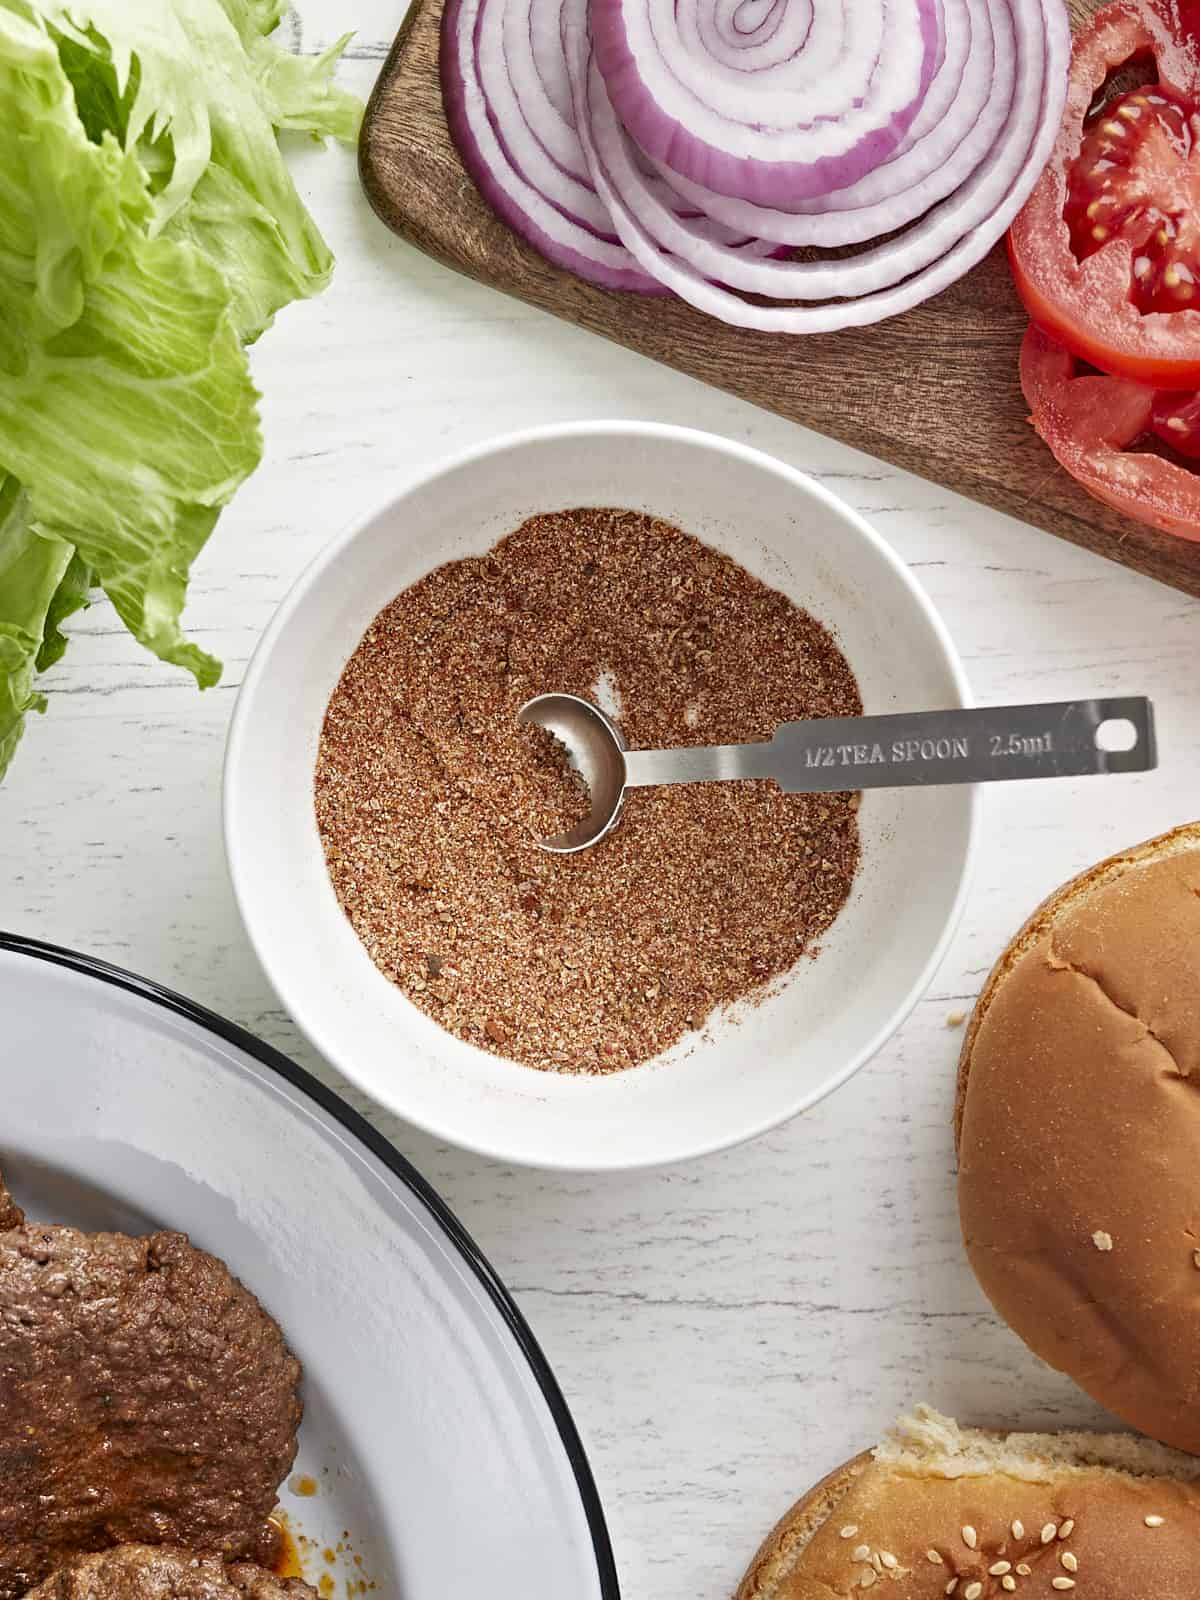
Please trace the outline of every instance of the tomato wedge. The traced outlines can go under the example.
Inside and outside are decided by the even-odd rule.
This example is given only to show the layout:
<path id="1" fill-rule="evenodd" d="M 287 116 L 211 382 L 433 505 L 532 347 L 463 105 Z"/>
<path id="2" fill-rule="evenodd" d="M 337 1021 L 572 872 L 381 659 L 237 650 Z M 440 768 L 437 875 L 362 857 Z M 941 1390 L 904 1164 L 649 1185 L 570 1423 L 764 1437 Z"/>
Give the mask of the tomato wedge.
<path id="1" fill-rule="evenodd" d="M 1016 287 L 1035 322 L 1071 351 L 1102 370 L 1162 389 L 1200 389 L 1200 51 L 1193 30 L 1177 16 L 1170 25 L 1148 0 L 1119 0 L 1099 11 L 1075 40 L 1066 110 L 1054 156 L 1009 232 L 1009 251 Z M 1152 63 L 1159 80 L 1090 108 L 1110 73 L 1133 61 Z"/>
<path id="2" fill-rule="evenodd" d="M 1157 394 L 1152 388 L 1127 379 L 1099 374 L 1079 374 L 1077 357 L 1032 324 L 1020 350 L 1020 379 L 1033 425 L 1060 464 L 1093 495 L 1131 518 L 1177 536 L 1200 541 L 1200 474 L 1149 449 L 1129 449 L 1160 437 L 1183 455 L 1200 455 L 1200 394 Z"/>

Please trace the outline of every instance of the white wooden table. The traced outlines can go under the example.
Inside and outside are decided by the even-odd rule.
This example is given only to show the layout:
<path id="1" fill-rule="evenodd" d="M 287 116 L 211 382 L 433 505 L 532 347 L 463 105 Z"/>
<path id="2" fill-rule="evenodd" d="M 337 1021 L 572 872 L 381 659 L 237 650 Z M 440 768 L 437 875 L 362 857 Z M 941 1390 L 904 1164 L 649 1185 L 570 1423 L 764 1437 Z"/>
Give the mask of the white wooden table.
<path id="1" fill-rule="evenodd" d="M 268 990 L 238 922 L 222 859 L 218 793 L 225 728 L 245 663 L 278 600 L 323 542 L 440 455 L 501 431 L 568 418 L 647 417 L 707 428 L 755 444 L 818 476 L 862 512 L 910 563 L 947 620 L 981 700 L 1145 691 L 1158 703 L 1163 767 L 1142 779 L 1001 787 L 988 792 L 980 866 L 966 918 L 931 992 L 890 1047 L 832 1100 L 757 1144 L 675 1170 L 600 1180 L 509 1170 L 435 1144 L 384 1116 L 376 1119 L 449 1200 L 514 1290 L 557 1371 L 591 1453 L 628 1600 L 715 1600 L 729 1593 L 758 1538 L 795 1492 L 870 1441 L 898 1409 L 923 1396 L 969 1420 L 1017 1424 L 1095 1422 L 1099 1413 L 1064 1380 L 1040 1366 L 988 1311 L 959 1250 L 949 1118 L 958 1032 L 947 1019 L 968 1007 L 999 947 L 1040 896 L 1087 862 L 1200 811 L 1200 716 L 1196 716 L 1197 603 L 459 279 L 386 234 L 361 196 L 351 153 L 301 153 L 298 180 L 340 258 L 334 286 L 322 300 L 290 309 L 253 355 L 264 398 L 267 455 L 197 564 L 187 620 L 192 636 L 227 663 L 223 684 L 205 695 L 137 650 L 104 604 L 84 617 L 0 796 L 0 926 L 103 956 L 166 983 L 225 1013 L 330 1079 Z M 344 80 L 365 95 L 400 17 L 402 0 L 301 0 L 300 47 L 314 51 L 347 26 L 359 28 Z"/>

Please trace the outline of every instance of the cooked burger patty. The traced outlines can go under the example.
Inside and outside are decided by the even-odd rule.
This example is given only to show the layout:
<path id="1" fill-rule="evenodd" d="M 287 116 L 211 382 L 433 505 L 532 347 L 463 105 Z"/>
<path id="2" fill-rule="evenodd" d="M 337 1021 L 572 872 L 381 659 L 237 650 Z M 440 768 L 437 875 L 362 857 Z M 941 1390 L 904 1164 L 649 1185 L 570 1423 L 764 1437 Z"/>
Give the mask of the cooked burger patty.
<path id="1" fill-rule="evenodd" d="M 247 1563 L 227 1565 L 218 1557 L 169 1546 L 125 1545 L 107 1551 L 76 1557 L 29 1593 L 28 1600 L 317 1600 L 316 1591 L 299 1579 L 281 1579 L 258 1565 Z"/>
<path id="2" fill-rule="evenodd" d="M 301 1407 L 297 1391 L 301 1371 L 275 1322 L 223 1264 L 171 1231 L 140 1238 L 25 1222 L 0 1182 L 0 1341 L 0 1600 L 15 1600 L 71 1556 L 121 1543 L 176 1544 L 234 1559 L 273 1560 L 278 1537 L 268 1524 L 278 1486 L 294 1460 Z"/>

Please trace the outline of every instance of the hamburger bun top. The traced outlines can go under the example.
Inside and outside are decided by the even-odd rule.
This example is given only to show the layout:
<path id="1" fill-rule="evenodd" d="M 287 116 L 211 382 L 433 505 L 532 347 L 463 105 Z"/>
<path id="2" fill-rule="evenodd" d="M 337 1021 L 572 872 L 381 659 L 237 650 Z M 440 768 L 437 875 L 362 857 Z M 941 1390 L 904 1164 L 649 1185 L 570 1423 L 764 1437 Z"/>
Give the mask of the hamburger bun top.
<path id="1" fill-rule="evenodd" d="M 1065 1600 L 1074 1589 L 1080 1600 L 1193 1600 L 1197 1592 L 1196 1565 L 1200 1538 L 1200 1462 L 1129 1435 L 1003 1434 L 965 1429 L 927 1407 L 917 1407 L 872 1452 L 854 1459 L 822 1481 L 792 1508 L 763 1543 L 738 1591 L 736 1600 L 858 1600 L 867 1592 L 886 1600 L 1007 1600 L 1009 1594 L 1031 1600 Z"/>
<path id="2" fill-rule="evenodd" d="M 1067 884 L 1039 909 L 1007 948 L 986 984 L 962 1047 L 956 1111 L 960 1216 L 966 1249 L 981 1286 L 997 1310 L 1037 1355 L 1072 1377 L 1092 1397 L 1141 1431 L 1182 1449 L 1200 1453 L 1200 825 L 1191 825 L 1114 857 Z"/>

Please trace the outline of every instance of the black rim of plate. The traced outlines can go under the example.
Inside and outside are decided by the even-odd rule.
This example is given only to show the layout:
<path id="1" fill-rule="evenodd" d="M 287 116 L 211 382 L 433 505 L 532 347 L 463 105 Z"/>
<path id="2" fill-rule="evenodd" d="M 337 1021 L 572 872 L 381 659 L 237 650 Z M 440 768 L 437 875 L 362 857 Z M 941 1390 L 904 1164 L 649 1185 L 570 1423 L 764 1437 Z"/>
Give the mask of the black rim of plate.
<path id="1" fill-rule="evenodd" d="M 488 1294 L 525 1357 L 554 1420 L 580 1495 L 593 1544 L 602 1600 L 621 1600 L 613 1552 L 604 1513 L 586 1452 L 561 1389 L 534 1334 L 494 1268 L 448 1206 L 412 1164 L 359 1113 L 283 1053 L 211 1010 L 157 983 L 95 957 L 41 941 L 0 931 L 0 949 L 75 971 L 148 1000 L 204 1028 L 249 1055 L 302 1092 L 371 1151 L 430 1210 Z"/>

